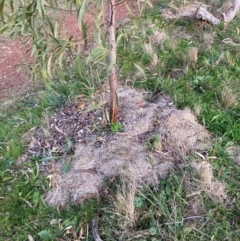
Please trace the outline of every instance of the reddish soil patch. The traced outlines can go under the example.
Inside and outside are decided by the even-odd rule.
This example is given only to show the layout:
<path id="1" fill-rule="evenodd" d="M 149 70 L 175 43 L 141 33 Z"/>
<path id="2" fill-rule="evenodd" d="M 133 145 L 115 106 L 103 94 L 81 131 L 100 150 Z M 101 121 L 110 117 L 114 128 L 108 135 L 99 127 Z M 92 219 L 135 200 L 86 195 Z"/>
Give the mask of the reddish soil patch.
<path id="1" fill-rule="evenodd" d="M 30 55 L 29 54 L 21 41 L 17 39 L 1 38 L 0 41 L 0 100 L 6 99 L 7 97 L 15 95 L 19 93 L 24 93 L 28 91 L 31 84 L 30 85 L 29 77 L 26 73 L 22 67 L 29 62 Z M 73 39 L 80 42 L 82 41 L 82 35 L 77 22 L 76 12 L 71 14 L 64 14 L 63 19 L 61 25 L 61 33 L 67 37 L 73 36 Z M 117 12 L 116 16 L 117 22 L 121 21 L 129 17 L 129 14 L 125 4 L 117 5 Z M 89 28 L 89 34 L 93 33 L 94 23 L 94 16 L 91 14 L 86 14 L 84 20 L 88 24 Z M 137 9 L 136 4 L 134 4 L 129 1 L 129 5 L 134 12 Z"/>
<path id="2" fill-rule="evenodd" d="M 10 41 L 5 39 L 1 39 L 0 42 L 0 100 L 5 98 L 11 95 L 19 93 L 27 90 L 29 85 L 29 80 L 24 71 L 23 68 L 20 71 L 20 67 L 24 67 L 23 65 L 27 63 L 27 59 L 28 55 L 27 56 L 26 50 L 20 41 L 15 39 Z"/>
<path id="3" fill-rule="evenodd" d="M 79 28 L 77 20 L 77 13 L 75 12 L 76 13 L 72 13 L 72 15 L 67 14 L 63 15 L 62 16 L 61 32 L 66 34 L 66 36 L 73 36 L 73 39 L 78 41 L 82 41 L 82 34 Z M 127 18 L 130 18 L 130 15 L 125 4 L 124 3 L 116 6 L 116 21 L 117 25 L 123 20 Z M 83 21 L 87 24 L 88 28 L 88 37 L 92 35 L 93 34 L 94 26 L 94 10 L 91 10 L 91 12 L 85 14 Z M 138 8 L 136 2 L 128 1 L 128 5 L 134 13 L 137 12 Z"/>

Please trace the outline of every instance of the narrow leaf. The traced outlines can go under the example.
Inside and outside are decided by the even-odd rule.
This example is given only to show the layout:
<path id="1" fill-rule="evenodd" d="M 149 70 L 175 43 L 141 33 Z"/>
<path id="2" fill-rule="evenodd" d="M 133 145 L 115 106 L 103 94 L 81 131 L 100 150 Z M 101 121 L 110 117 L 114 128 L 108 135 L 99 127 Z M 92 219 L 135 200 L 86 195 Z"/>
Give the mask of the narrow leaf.
<path id="1" fill-rule="evenodd" d="M 48 73 L 51 78 L 53 78 L 51 70 L 52 63 L 52 59 L 53 55 L 51 53 L 47 63 L 47 67 Z"/>
<path id="2" fill-rule="evenodd" d="M 8 26 L 5 27 L 1 29 L 0 30 L 0 35 L 5 32 L 8 28 Z"/>
<path id="3" fill-rule="evenodd" d="M 45 162 L 57 159 L 60 157 L 58 156 L 50 156 L 43 158 L 38 161 L 40 162 Z"/>
<path id="4" fill-rule="evenodd" d="M 81 28 L 81 24 L 83 17 L 83 13 L 84 13 L 87 0 L 83 0 L 83 2 L 79 4 L 81 5 L 79 9 L 78 16 L 78 23 L 80 30 Z"/>
<path id="5" fill-rule="evenodd" d="M 87 33 L 88 29 L 88 24 L 87 26 L 88 22 L 85 23 L 83 20 L 83 18 L 81 22 L 83 23 L 81 24 L 82 30 L 82 37 L 84 41 L 84 47 L 86 48 L 87 47 L 88 39 Z"/>
<path id="6" fill-rule="evenodd" d="M 135 63 L 133 63 L 134 65 L 140 73 L 141 73 L 144 78 L 146 78 L 146 75 L 142 67 L 139 65 Z"/>
<path id="7" fill-rule="evenodd" d="M 3 13 L 5 0 L 2 0 L 0 3 L 0 15 L 4 14 Z"/>
<path id="8" fill-rule="evenodd" d="M 45 10 L 43 2 L 43 0 L 37 0 L 37 8 L 40 16 L 42 19 L 45 15 Z"/>
<path id="9" fill-rule="evenodd" d="M 46 2 L 49 2 L 49 4 L 53 10 L 54 10 L 58 8 L 58 4 L 56 0 L 50 0 Z"/>
<path id="10" fill-rule="evenodd" d="M 78 9 L 81 7 L 82 1 L 83 0 L 74 0 L 76 1 L 76 5 Z"/>
<path id="11" fill-rule="evenodd" d="M 14 12 L 14 8 L 13 1 L 10 1 L 10 6 L 12 13 Z"/>
<path id="12" fill-rule="evenodd" d="M 0 3 L 0 17 L 2 20 L 3 22 L 4 20 L 3 13 L 5 0 L 2 0 Z"/>
<path id="13" fill-rule="evenodd" d="M 136 18 L 136 16 L 129 6 L 128 5 L 126 2 L 126 7 L 129 13 L 132 18 Z"/>
<path id="14" fill-rule="evenodd" d="M 34 13 L 36 10 L 36 5 L 37 7 L 36 2 L 33 2 L 27 6 L 26 9 L 26 18 L 30 23 L 31 25 L 31 18 Z"/>
<path id="15" fill-rule="evenodd" d="M 72 148 L 73 147 L 73 143 L 71 139 L 69 137 L 65 137 L 68 147 L 68 148 Z"/>
<path id="16" fill-rule="evenodd" d="M 68 173 L 70 169 L 71 160 L 72 160 L 70 157 L 64 167 L 64 172 L 63 170 L 64 175 Z"/>
<path id="17" fill-rule="evenodd" d="M 147 0 L 139 0 L 139 2 L 142 2 L 148 5 L 149 5 L 149 7 L 153 8 L 153 3 L 152 5 L 151 1 Z"/>
<path id="18" fill-rule="evenodd" d="M 56 22 L 54 26 L 54 37 L 57 38 L 58 34 L 58 22 Z"/>
<path id="19" fill-rule="evenodd" d="M 121 40 L 123 36 L 123 33 L 120 33 L 117 37 L 116 44 L 118 45 Z"/>
<path id="20" fill-rule="evenodd" d="M 60 46 L 61 44 L 57 38 L 50 34 L 50 37 L 53 38 L 54 42 L 55 40 Z"/>
<path id="21" fill-rule="evenodd" d="M 38 234 L 41 238 L 45 240 L 50 239 L 52 238 L 52 234 L 47 230 L 43 230 L 38 233 Z"/>
<path id="22" fill-rule="evenodd" d="M 50 30 L 53 36 L 54 34 L 54 27 L 51 21 L 47 15 L 46 18 L 48 24 L 50 28 Z"/>

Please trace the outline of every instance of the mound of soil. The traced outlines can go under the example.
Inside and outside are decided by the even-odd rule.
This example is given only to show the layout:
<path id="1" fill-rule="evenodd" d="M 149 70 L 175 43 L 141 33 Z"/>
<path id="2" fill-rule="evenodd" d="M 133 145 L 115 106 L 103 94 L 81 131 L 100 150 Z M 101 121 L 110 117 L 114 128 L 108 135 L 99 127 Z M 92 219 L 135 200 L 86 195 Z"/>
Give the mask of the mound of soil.
<path id="1" fill-rule="evenodd" d="M 35 136 L 30 144 L 30 152 L 41 153 L 51 152 L 50 150 L 61 149 L 61 145 L 66 146 L 66 141 L 61 141 L 69 138 L 76 143 L 74 154 L 70 157 L 65 155 L 61 159 L 42 164 L 41 169 L 47 175 L 51 182 L 52 188 L 46 195 L 46 200 L 49 205 L 57 207 L 64 206 L 69 203 L 75 204 L 79 203 L 88 198 L 105 192 L 104 181 L 113 178 L 123 172 L 131 173 L 139 184 L 144 183 L 149 183 L 155 185 L 159 184 L 159 178 L 166 178 L 169 173 L 174 167 L 175 164 L 181 162 L 189 152 L 196 150 L 200 152 L 210 145 L 210 136 L 203 126 L 198 123 L 189 109 L 181 110 L 177 109 L 170 97 L 160 93 L 149 99 L 149 93 L 138 91 L 132 88 L 126 87 L 121 87 L 119 91 L 120 115 L 120 120 L 123 125 L 123 131 L 115 133 L 108 130 L 106 126 L 104 128 L 105 112 L 103 107 L 106 103 L 109 95 L 105 93 L 97 96 L 94 103 L 101 103 L 98 106 L 84 105 L 83 100 L 79 100 L 78 103 L 71 104 L 57 114 L 53 116 L 49 123 L 49 129 L 40 129 L 36 132 Z M 71 115 L 69 114 L 69 107 L 71 110 Z M 55 141 L 51 140 L 53 136 Z M 41 152 L 42 149 L 46 150 Z"/>

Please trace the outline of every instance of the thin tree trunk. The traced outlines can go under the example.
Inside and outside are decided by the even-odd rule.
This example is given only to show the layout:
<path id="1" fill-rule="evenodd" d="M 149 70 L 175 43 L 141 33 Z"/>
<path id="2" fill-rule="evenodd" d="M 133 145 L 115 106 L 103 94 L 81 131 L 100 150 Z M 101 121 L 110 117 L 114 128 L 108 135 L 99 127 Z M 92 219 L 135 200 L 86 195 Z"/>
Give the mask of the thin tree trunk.
<path id="1" fill-rule="evenodd" d="M 110 53 L 109 54 L 109 63 L 110 69 L 109 76 L 110 96 L 110 121 L 114 123 L 118 122 L 118 113 L 117 92 L 117 80 L 116 59 L 116 49 L 115 30 L 116 32 L 115 25 L 115 0 L 108 0 L 108 15 L 107 22 L 108 40 L 108 44 Z"/>

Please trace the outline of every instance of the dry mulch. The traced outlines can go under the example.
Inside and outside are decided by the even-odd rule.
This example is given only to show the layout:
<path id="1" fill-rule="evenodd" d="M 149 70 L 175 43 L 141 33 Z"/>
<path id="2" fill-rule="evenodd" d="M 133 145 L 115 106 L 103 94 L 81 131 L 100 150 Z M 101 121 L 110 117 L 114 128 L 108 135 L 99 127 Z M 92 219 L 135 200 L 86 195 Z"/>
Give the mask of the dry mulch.
<path id="1" fill-rule="evenodd" d="M 25 161 L 35 157 L 40 157 L 40 169 L 43 174 L 47 175 L 53 188 L 46 195 L 46 201 L 53 206 L 63 206 L 70 202 L 76 204 L 90 196 L 102 194 L 104 180 L 118 175 L 125 170 L 138 181 L 143 182 L 157 184 L 160 177 L 165 178 L 175 165 L 182 162 L 188 153 L 195 151 L 203 151 L 211 145 L 210 136 L 203 126 L 197 123 L 196 119 L 189 109 L 178 110 L 169 96 L 159 93 L 152 98 L 150 93 L 139 91 L 129 87 L 120 87 L 119 92 L 119 119 L 123 126 L 122 131 L 115 133 L 111 132 L 107 120 L 106 111 L 109 94 L 103 92 L 90 99 L 81 98 L 65 107 L 45 121 L 44 125 L 26 136 L 30 142 L 27 156 Z M 157 136 L 159 137 L 155 144 L 153 140 Z"/>
<path id="2" fill-rule="evenodd" d="M 105 134 L 107 130 L 104 130 L 103 126 L 106 126 L 106 119 L 104 119 L 104 103 L 101 109 L 94 109 L 93 107 L 97 103 L 93 100 L 89 100 L 82 98 L 84 99 L 78 99 L 74 101 L 64 108 L 57 113 L 52 116 L 50 120 L 46 120 L 45 125 L 37 129 L 34 136 L 31 141 L 29 148 L 29 152 L 35 157 L 46 157 L 54 155 L 61 155 L 65 153 L 67 149 L 72 149 L 72 143 L 87 143 L 91 142 L 92 135 L 98 135 L 100 141 L 100 136 Z"/>

